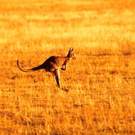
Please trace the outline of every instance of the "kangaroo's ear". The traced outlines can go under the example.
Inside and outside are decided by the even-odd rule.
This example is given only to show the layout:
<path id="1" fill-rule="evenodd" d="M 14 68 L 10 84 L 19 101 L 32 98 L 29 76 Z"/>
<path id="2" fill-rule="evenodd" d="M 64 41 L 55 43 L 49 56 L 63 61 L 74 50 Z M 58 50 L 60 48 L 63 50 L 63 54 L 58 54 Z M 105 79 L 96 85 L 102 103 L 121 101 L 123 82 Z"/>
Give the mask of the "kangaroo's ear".
<path id="1" fill-rule="evenodd" d="M 68 49 L 71 51 L 73 51 L 73 48 Z"/>

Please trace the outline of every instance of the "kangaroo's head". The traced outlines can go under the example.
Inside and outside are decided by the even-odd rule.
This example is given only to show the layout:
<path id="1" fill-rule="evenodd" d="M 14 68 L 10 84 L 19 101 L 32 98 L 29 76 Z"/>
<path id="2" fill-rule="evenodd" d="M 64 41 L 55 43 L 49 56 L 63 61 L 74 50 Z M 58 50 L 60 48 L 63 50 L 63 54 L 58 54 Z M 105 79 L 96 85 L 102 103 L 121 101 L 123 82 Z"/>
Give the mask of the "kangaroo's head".
<path id="1" fill-rule="evenodd" d="M 67 64 L 71 58 L 75 58 L 73 50 L 73 48 L 70 48 L 67 55 L 65 60 L 61 68 L 62 70 L 66 70 L 66 66 Z"/>
<path id="2" fill-rule="evenodd" d="M 70 58 L 74 58 L 75 57 L 73 49 L 74 48 L 70 48 L 68 52 L 67 56 L 70 60 Z"/>

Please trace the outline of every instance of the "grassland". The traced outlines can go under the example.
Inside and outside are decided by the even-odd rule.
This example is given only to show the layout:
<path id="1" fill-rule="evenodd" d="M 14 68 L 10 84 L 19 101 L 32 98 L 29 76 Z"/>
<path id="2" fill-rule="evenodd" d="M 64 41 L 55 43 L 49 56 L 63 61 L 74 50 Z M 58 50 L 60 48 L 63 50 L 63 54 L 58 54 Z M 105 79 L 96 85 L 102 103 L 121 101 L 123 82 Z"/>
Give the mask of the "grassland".
<path id="1" fill-rule="evenodd" d="M 135 135 L 135 24 L 135 2 L 132 0 L 84 0 L 58 0 L 54 1 L 48 0 L 11 0 L 0 0 L 0 75 L 0 135 Z M 61 71 L 62 85 L 63 89 L 57 88 L 54 79 L 50 74 L 43 71 L 24 73 L 19 70 L 16 65 L 16 60 L 19 59 L 25 68 L 33 67 L 43 62 L 49 55 L 65 55 L 69 47 L 73 47 L 76 55 L 76 59 L 71 61 L 66 71 Z"/>

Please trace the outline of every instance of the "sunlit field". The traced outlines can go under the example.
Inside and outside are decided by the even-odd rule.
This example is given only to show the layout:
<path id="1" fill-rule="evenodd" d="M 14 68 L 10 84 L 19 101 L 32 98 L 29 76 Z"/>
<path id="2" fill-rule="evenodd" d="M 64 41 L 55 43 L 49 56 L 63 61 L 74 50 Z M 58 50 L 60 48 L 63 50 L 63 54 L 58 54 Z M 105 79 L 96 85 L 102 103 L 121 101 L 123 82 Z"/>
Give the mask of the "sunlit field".
<path id="1" fill-rule="evenodd" d="M 0 0 L 0 135 L 135 135 L 135 0 L 53 0 Z M 23 68 L 31 68 L 41 64 L 51 55 L 65 56 L 70 47 L 74 48 L 75 58 L 68 63 L 66 71 L 61 71 L 61 82 L 62 88 L 58 88 L 53 76 L 49 73 L 42 70 L 24 73 L 18 69 L 16 62 L 18 59 Z"/>

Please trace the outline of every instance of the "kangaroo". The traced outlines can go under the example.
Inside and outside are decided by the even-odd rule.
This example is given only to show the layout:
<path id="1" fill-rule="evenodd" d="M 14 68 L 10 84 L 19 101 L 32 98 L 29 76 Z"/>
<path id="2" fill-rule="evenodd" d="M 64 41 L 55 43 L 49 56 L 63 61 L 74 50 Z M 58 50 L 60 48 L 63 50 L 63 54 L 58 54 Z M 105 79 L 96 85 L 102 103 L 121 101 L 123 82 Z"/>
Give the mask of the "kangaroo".
<path id="1" fill-rule="evenodd" d="M 36 71 L 42 69 L 43 69 L 47 72 L 51 72 L 54 76 L 58 87 L 60 88 L 61 87 L 60 80 L 60 69 L 62 70 L 66 70 L 67 63 L 71 60 L 70 59 L 74 57 L 74 55 L 73 48 L 70 48 L 66 56 L 51 56 L 40 65 L 32 68 L 30 69 L 23 69 L 20 65 L 18 59 L 17 61 L 17 65 L 20 70 L 24 72 L 32 71 Z"/>

